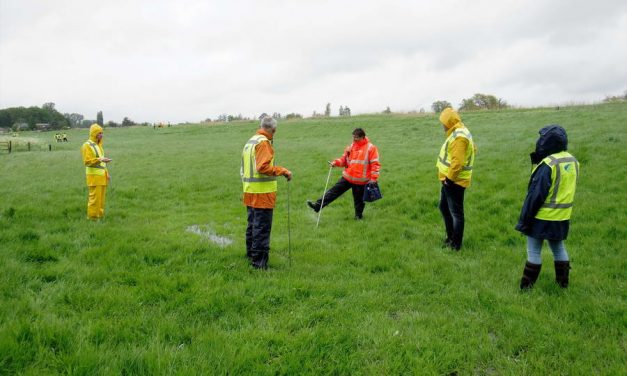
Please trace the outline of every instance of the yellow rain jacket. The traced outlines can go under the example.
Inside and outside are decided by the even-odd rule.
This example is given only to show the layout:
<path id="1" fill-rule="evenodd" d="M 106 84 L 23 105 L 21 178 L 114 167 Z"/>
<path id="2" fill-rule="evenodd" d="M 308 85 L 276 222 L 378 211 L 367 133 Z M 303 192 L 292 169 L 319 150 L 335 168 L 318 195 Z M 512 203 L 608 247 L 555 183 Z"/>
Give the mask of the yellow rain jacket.
<path id="1" fill-rule="evenodd" d="M 84 143 L 81 148 L 82 159 L 86 168 L 86 180 L 87 186 L 108 185 L 108 171 L 105 162 L 101 162 L 98 158 L 105 158 L 104 151 L 102 147 L 102 138 L 100 141 L 95 137 L 104 130 L 98 124 L 94 124 L 90 127 L 89 140 Z"/>
<path id="2" fill-rule="evenodd" d="M 471 182 L 472 166 L 474 163 L 476 148 L 469 131 L 462 122 L 458 113 L 451 108 L 447 108 L 441 112 L 439 120 L 446 128 L 446 140 L 442 147 L 437 163 L 439 180 L 443 181 L 447 178 L 456 184 L 466 188 L 470 186 Z"/>

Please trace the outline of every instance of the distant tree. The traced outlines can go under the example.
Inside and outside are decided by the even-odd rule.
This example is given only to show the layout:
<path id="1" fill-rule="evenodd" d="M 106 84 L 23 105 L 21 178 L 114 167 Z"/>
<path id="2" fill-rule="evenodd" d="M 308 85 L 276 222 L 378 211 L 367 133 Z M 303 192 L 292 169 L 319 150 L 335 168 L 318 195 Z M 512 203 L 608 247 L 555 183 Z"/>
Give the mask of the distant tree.
<path id="1" fill-rule="evenodd" d="M 121 125 L 124 126 L 132 126 L 136 124 L 136 123 L 127 117 L 124 117 L 124 118 Z"/>
<path id="2" fill-rule="evenodd" d="M 392 112 L 389 106 L 387 106 L 385 110 L 381 112 L 384 114 L 391 114 Z"/>
<path id="3" fill-rule="evenodd" d="M 51 102 L 47 102 L 42 105 L 42 109 L 46 110 L 51 111 L 55 110 L 55 103 Z"/>
<path id="4" fill-rule="evenodd" d="M 97 114 L 97 118 L 96 122 L 101 126 L 105 125 L 104 124 L 103 115 L 102 111 L 98 111 Z"/>
<path id="5" fill-rule="evenodd" d="M 459 107 L 459 111 L 486 110 L 490 110 L 507 108 L 509 107 L 506 101 L 493 95 L 492 95 L 478 93 L 469 98 L 463 99 Z"/>
<path id="6" fill-rule="evenodd" d="M 425 110 L 422 106 L 419 111 L 419 113 L 423 114 L 424 112 L 425 114 Z"/>
<path id="7" fill-rule="evenodd" d="M 302 115 L 301 115 L 297 113 L 290 113 L 285 116 L 286 121 L 287 120 L 294 119 L 302 119 Z"/>
<path id="8" fill-rule="evenodd" d="M 442 112 L 445 108 L 450 107 L 452 108 L 452 106 L 450 102 L 443 100 L 434 101 L 431 107 L 434 113 L 438 113 Z"/>
<path id="9" fill-rule="evenodd" d="M 351 116 L 351 111 L 349 107 L 347 106 L 345 106 L 344 111 L 344 116 Z"/>
<path id="10" fill-rule="evenodd" d="M 339 116 L 344 116 L 344 109 L 342 105 L 340 105 L 339 110 Z"/>
<path id="11" fill-rule="evenodd" d="M 326 117 L 330 117 L 331 115 L 331 105 L 332 104 L 328 103 L 326 105 L 324 116 Z"/>
<path id="12" fill-rule="evenodd" d="M 74 113 L 68 114 L 70 113 L 65 113 L 64 116 L 68 121 L 70 125 L 70 127 L 76 127 L 80 126 L 81 122 L 83 121 L 84 117 L 82 114 Z"/>
<path id="13" fill-rule="evenodd" d="M 603 102 L 609 103 L 614 102 L 620 102 L 626 100 L 627 100 L 627 89 L 622 96 L 618 95 L 612 96 L 606 96 Z"/>
<path id="14" fill-rule="evenodd" d="M 277 112 L 274 112 L 272 116 L 274 119 L 279 120 L 282 118 L 281 114 Z"/>
<path id="15" fill-rule="evenodd" d="M 8 128 L 12 127 L 13 123 L 10 113 L 8 111 L 0 110 L 0 128 Z"/>
<path id="16" fill-rule="evenodd" d="M 97 123 L 96 120 L 92 120 L 86 119 L 88 120 L 84 120 L 80 123 L 80 127 L 85 128 L 89 128 L 92 124 Z"/>
<path id="17" fill-rule="evenodd" d="M 106 127 L 117 127 L 121 124 L 119 124 L 113 121 L 108 121 L 106 125 L 108 126 Z M 124 118 L 124 120 L 128 120 L 128 118 Z M 123 123 L 122 125 L 124 125 Z"/>
<path id="18" fill-rule="evenodd" d="M 21 128 L 24 128 L 24 123 L 30 129 L 35 129 L 37 124 L 48 124 L 50 129 L 61 129 L 69 126 L 68 120 L 51 106 L 44 108 L 33 106 L 28 108 L 22 107 L 7 108 L 0 111 L 0 127 L 7 128 L 19 124 Z"/>

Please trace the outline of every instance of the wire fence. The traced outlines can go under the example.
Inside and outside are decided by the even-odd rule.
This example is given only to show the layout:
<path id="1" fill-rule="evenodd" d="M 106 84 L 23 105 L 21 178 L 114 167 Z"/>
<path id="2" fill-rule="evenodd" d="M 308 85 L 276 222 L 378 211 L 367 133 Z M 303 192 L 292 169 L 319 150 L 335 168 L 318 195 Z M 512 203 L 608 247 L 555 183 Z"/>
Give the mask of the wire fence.
<path id="1" fill-rule="evenodd" d="M 35 151 L 52 151 L 52 145 L 48 143 L 41 142 L 40 140 L 4 140 L 0 139 L 0 154 L 9 154 L 14 152 Z"/>

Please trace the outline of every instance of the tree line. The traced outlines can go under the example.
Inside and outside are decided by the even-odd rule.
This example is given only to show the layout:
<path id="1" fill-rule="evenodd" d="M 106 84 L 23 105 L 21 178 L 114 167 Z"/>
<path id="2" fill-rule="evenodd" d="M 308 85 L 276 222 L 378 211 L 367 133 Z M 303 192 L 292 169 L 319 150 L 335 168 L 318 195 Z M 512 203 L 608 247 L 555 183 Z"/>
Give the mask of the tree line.
<path id="1" fill-rule="evenodd" d="M 32 130 L 37 129 L 37 127 L 49 129 L 62 129 L 70 126 L 69 120 L 62 114 L 55 109 L 54 103 L 46 103 L 41 107 L 34 106 L 30 107 L 15 107 L 0 110 L 0 127 L 5 128 L 12 128 L 15 130 Z"/>
<path id="2" fill-rule="evenodd" d="M 40 107 L 35 106 L 27 107 L 13 107 L 0 110 L 0 128 L 9 128 L 15 131 L 38 130 L 57 130 L 71 128 L 87 128 L 96 123 L 102 126 L 113 127 L 139 125 L 151 125 L 148 123 L 137 123 L 125 116 L 121 123 L 117 123 L 113 121 L 104 122 L 103 111 L 98 111 L 96 115 L 96 120 L 86 119 L 82 114 L 76 113 L 65 113 L 61 114 L 55 107 L 55 103 L 51 102 L 47 102 Z"/>
<path id="3" fill-rule="evenodd" d="M 469 98 L 463 99 L 458 108 L 459 111 L 488 110 L 506 109 L 510 107 L 504 99 L 498 98 L 494 95 L 478 93 Z M 443 100 L 434 101 L 431 107 L 434 113 L 438 113 L 448 107 L 453 107 L 450 102 Z"/>

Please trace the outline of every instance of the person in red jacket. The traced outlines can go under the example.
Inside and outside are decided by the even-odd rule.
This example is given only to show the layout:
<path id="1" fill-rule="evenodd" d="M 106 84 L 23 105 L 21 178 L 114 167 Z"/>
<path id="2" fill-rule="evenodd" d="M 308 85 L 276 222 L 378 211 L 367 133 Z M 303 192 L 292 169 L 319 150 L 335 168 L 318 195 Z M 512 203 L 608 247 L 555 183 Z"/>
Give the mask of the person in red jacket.
<path id="1" fill-rule="evenodd" d="M 357 128 L 352 132 L 353 138 L 353 142 L 345 150 L 342 156 L 329 163 L 331 167 L 345 167 L 342 176 L 335 185 L 324 194 L 324 197 L 319 199 L 315 202 L 307 201 L 308 206 L 316 212 L 318 212 L 339 197 L 348 190 L 352 189 L 355 212 L 355 219 L 362 219 L 365 206 L 363 198 L 365 184 L 375 184 L 379 177 L 380 166 L 378 148 L 370 142 L 362 128 Z"/>

